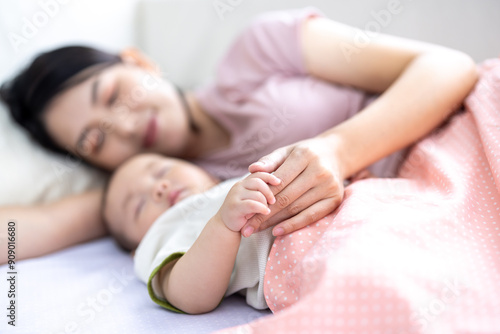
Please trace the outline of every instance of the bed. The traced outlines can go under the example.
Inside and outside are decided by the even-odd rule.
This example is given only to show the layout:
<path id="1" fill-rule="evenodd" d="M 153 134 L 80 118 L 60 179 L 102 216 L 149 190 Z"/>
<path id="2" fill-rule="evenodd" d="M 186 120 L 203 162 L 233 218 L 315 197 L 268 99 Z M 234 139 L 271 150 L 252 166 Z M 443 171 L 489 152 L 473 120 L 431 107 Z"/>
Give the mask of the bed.
<path id="1" fill-rule="evenodd" d="M 47 334 L 78 333 L 208 333 L 221 329 L 247 323 L 270 313 L 270 311 L 258 311 L 248 306 L 242 297 L 234 296 L 225 300 L 216 311 L 203 315 L 192 316 L 168 312 L 150 301 L 146 286 L 134 276 L 132 265 L 132 257 L 120 250 L 111 239 L 105 238 L 87 244 L 76 246 L 48 256 L 19 262 L 16 267 L 17 276 L 16 326 L 12 327 L 5 320 L 0 323 L 0 332 L 5 333 Z M 2 278 L 10 271 L 5 265 L 0 267 Z M 2 292 L 7 292 L 8 286 L 3 278 L 0 287 Z M 7 295 L 2 293 L 2 305 L 9 305 Z M 21 243 L 23 236 L 18 236 Z"/>
<path id="2" fill-rule="evenodd" d="M 17 314 L 16 327 L 8 325 L 8 318 L 2 315 L 0 333 L 208 333 L 218 331 L 225 333 L 323 332 L 388 333 L 500 333 L 500 303 L 499 234 L 493 229 L 487 256 L 492 257 L 493 269 L 488 277 L 488 290 L 482 290 L 480 306 L 489 312 L 477 311 L 477 318 L 465 318 L 471 326 L 451 327 L 450 321 L 462 314 L 456 310 L 461 303 L 474 303 L 477 299 L 461 299 L 457 302 L 443 304 L 450 312 L 440 311 L 439 292 L 448 287 L 457 287 L 452 280 L 427 290 L 421 303 L 424 310 L 433 307 L 443 316 L 433 317 L 432 326 L 426 326 L 431 322 L 421 313 L 407 313 L 416 303 L 401 304 L 405 311 L 387 323 L 387 317 L 376 317 L 378 322 L 367 327 L 360 304 L 349 303 L 354 295 L 347 293 L 348 289 L 361 288 L 372 289 L 370 298 L 379 298 L 386 293 L 397 295 L 398 290 L 383 290 L 375 281 L 349 278 L 349 268 L 341 258 L 366 259 L 363 248 L 357 253 L 351 248 L 330 248 L 325 246 L 351 240 L 346 231 L 328 232 L 331 226 L 345 218 L 337 211 L 303 232 L 323 236 L 304 240 L 297 234 L 278 240 L 275 247 L 287 248 L 303 240 L 307 245 L 301 256 L 288 258 L 297 261 L 284 268 L 268 286 L 269 305 L 273 311 L 257 311 L 246 305 L 243 298 L 235 296 L 226 299 L 215 312 L 206 315 L 190 316 L 167 312 L 150 301 L 144 284 L 132 276 L 132 257 L 119 249 L 109 237 L 39 258 L 21 261 L 17 265 Z M 4 39 L 0 76 L 2 80 L 39 50 L 69 42 L 84 42 L 117 50 L 128 45 L 138 46 L 159 63 L 166 76 L 185 87 L 193 86 L 209 80 L 214 64 L 234 35 L 258 12 L 314 4 L 333 18 L 362 27 L 373 18 L 369 12 L 384 9 L 387 2 L 364 0 L 367 10 L 361 15 L 355 15 L 358 6 L 339 1 L 253 1 L 223 1 L 233 9 L 222 15 L 214 9 L 213 1 L 144 1 L 134 0 L 101 2 L 93 1 L 62 4 L 46 26 L 39 28 L 37 34 L 18 50 Z M 0 106 L 0 149 L 2 153 L 2 172 L 0 176 L 0 205 L 48 202 L 67 195 L 103 185 L 104 176 L 99 172 L 39 149 L 12 121 Z M 457 2 L 442 1 L 440 11 L 431 1 L 409 2 L 403 3 L 405 9 L 385 31 L 445 44 L 473 54 L 477 62 L 500 55 L 499 35 L 500 11 L 498 2 L 486 1 L 480 5 L 465 1 L 451 13 L 445 9 Z M 394 183 L 382 180 L 363 181 L 348 188 L 345 213 L 360 200 L 377 208 L 380 203 L 370 203 L 367 198 L 393 186 L 408 193 L 428 185 L 429 175 L 415 173 L 424 156 L 417 148 L 406 163 L 411 168 Z M 0 13 L 19 13 L 1 22 L 3 32 L 20 32 L 24 18 L 30 19 L 42 9 L 36 1 L 27 1 L 22 4 L 1 4 Z M 9 267 L 0 265 L 0 304 L 8 307 Z M 434 33 L 446 13 L 454 32 Z M 453 35 L 482 34 L 483 45 L 466 38 L 458 42 Z M 286 253 L 272 252 L 268 265 L 270 273 Z M 179 59 L 189 59 L 202 53 L 206 56 L 194 68 Z M 396 203 L 407 209 L 408 198 L 401 204 L 388 192 L 386 205 Z M 109 21 L 96 14 L 96 10 L 124 29 L 108 29 Z M 425 182 L 413 188 L 404 183 L 413 177 Z M 438 186 L 428 191 L 432 199 L 441 199 Z M 425 29 L 417 29 L 418 18 L 426 17 Z M 471 110 L 480 102 L 471 102 L 465 114 L 472 116 Z M 359 317 L 356 329 L 349 327 L 355 317 Z M 484 102 L 491 105 L 500 98 L 500 90 L 495 99 Z M 496 211 L 490 227 L 500 220 Z M 462 114 L 454 127 L 466 122 Z M 498 130 L 498 122 L 485 125 Z M 92 25 L 82 18 L 93 16 Z M 278 291 L 274 284 L 288 287 Z M 438 206 L 434 212 L 438 217 L 441 212 Z M 354 219 L 362 221 L 363 217 L 354 215 Z M 483 102 L 484 94 L 475 98 Z M 429 157 L 433 158 L 437 151 L 431 151 Z M 500 75 L 487 80 L 500 80 Z M 422 146 L 425 153 L 428 142 Z"/>

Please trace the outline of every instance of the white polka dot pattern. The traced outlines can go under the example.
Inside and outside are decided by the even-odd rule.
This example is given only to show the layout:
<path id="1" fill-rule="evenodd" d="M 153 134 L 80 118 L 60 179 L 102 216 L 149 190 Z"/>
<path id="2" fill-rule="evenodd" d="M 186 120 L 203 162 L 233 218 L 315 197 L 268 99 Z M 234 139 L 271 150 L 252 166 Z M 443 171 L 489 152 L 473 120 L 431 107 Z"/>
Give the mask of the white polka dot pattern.
<path id="1" fill-rule="evenodd" d="M 275 315 L 260 319 L 244 327 L 230 329 L 225 332 L 260 333 L 399 333 L 500 333 L 500 59 L 496 59 L 483 63 L 481 79 L 466 101 L 466 111 L 454 117 L 449 125 L 417 144 L 406 160 L 397 179 L 370 179 L 357 182 L 346 188 L 345 200 L 336 212 L 301 230 L 275 240 L 266 269 L 265 299 Z"/>

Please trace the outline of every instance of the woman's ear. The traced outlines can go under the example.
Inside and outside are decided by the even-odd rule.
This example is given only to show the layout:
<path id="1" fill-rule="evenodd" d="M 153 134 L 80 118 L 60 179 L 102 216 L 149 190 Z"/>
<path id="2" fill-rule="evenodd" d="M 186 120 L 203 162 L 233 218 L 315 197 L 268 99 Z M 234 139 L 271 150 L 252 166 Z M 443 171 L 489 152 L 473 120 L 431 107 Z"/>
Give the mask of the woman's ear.
<path id="1" fill-rule="evenodd" d="M 155 74 L 161 74 L 158 66 L 144 54 L 136 48 L 130 47 L 125 49 L 120 53 L 120 57 L 124 63 L 133 64 Z"/>

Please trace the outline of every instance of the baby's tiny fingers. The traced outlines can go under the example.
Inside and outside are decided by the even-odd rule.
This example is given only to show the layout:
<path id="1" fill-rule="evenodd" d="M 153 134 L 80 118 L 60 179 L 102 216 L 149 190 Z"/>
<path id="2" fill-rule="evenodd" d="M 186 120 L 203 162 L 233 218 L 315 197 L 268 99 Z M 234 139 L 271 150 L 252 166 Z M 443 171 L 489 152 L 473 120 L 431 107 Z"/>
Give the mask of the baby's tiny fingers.
<path id="1" fill-rule="evenodd" d="M 251 200 L 244 200 L 243 202 L 245 206 L 245 210 L 246 215 L 251 214 L 255 214 L 259 213 L 264 215 L 268 215 L 270 213 L 270 209 L 267 205 L 257 201 Z"/>
<path id="2" fill-rule="evenodd" d="M 259 202 L 265 205 L 268 203 L 267 200 L 267 199 L 263 193 L 257 190 L 251 190 L 247 189 L 247 191 L 243 194 L 241 196 L 241 200 L 251 200 Z"/>
<path id="3" fill-rule="evenodd" d="M 269 179 L 265 181 L 268 183 L 268 184 L 276 186 L 280 184 L 281 183 L 281 179 L 280 179 L 276 176 L 273 174 L 267 174 L 269 175 Z"/>
<path id="4" fill-rule="evenodd" d="M 282 180 L 275 175 L 270 173 L 262 172 L 257 172 L 252 174 L 251 174 L 247 177 L 250 178 L 260 179 L 263 181 L 268 184 L 275 186 L 281 184 Z"/>
<path id="5" fill-rule="evenodd" d="M 252 191 L 256 191 L 260 193 L 266 198 L 266 202 L 272 205 L 275 201 L 274 195 L 270 189 L 269 186 L 264 179 L 260 178 L 260 174 L 259 177 L 248 179 L 246 186 L 247 189 Z"/>

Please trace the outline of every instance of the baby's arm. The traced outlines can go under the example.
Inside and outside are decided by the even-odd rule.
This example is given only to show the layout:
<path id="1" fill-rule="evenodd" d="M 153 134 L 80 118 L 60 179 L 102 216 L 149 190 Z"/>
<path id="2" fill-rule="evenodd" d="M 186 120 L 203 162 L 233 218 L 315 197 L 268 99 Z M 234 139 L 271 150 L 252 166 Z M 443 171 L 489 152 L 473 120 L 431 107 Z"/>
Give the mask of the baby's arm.
<path id="1" fill-rule="evenodd" d="M 176 262 L 166 266 L 160 272 L 160 279 L 162 291 L 170 304 L 185 312 L 195 314 L 208 312 L 216 308 L 226 292 L 235 261 L 241 238 L 240 230 L 251 216 L 257 213 L 267 214 L 269 211 L 267 203 L 274 202 L 274 197 L 267 184 L 278 185 L 281 181 L 271 174 L 263 173 L 255 173 L 240 181 L 232 187 L 219 211 L 207 224 L 191 248 L 180 258 Z"/>

